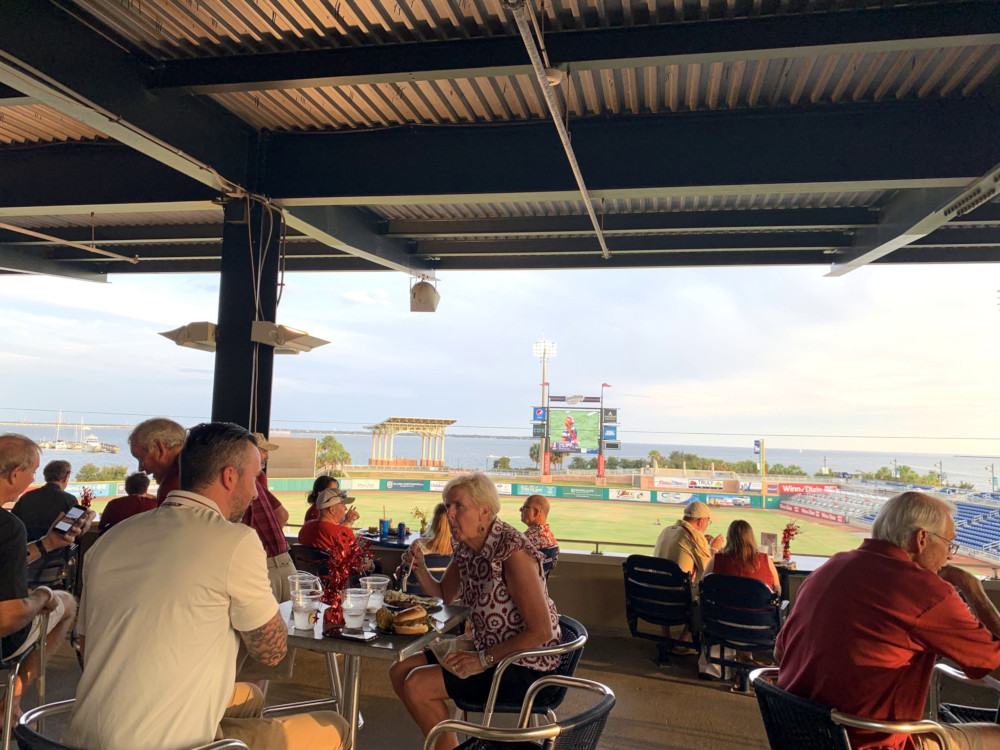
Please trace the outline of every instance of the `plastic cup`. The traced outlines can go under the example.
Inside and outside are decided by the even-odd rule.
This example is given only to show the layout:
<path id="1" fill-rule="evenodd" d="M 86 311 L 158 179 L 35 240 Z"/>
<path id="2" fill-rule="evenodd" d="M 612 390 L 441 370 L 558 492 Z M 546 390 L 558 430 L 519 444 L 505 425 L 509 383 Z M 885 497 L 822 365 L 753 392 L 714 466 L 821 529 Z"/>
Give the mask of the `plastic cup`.
<path id="1" fill-rule="evenodd" d="M 343 591 L 341 595 L 342 601 L 342 611 L 346 629 L 360 630 L 363 626 L 371 593 L 367 588 L 351 588 Z"/>
<path id="2" fill-rule="evenodd" d="M 292 594 L 292 610 L 295 629 L 311 630 L 317 621 L 323 592 L 319 589 L 297 589 Z"/>
<path id="3" fill-rule="evenodd" d="M 379 534 L 381 538 L 388 538 L 391 524 L 391 519 L 379 519 Z"/>
<path id="4" fill-rule="evenodd" d="M 367 607 L 368 611 L 373 612 L 382 607 L 384 603 L 384 595 L 391 580 L 389 576 L 381 575 L 372 575 L 360 578 L 360 587 L 370 591 L 370 596 Z"/>
<path id="5" fill-rule="evenodd" d="M 318 577 L 312 574 L 303 572 L 299 572 L 288 576 L 290 591 L 294 598 L 295 592 L 299 590 L 317 590 L 322 588 Z"/>

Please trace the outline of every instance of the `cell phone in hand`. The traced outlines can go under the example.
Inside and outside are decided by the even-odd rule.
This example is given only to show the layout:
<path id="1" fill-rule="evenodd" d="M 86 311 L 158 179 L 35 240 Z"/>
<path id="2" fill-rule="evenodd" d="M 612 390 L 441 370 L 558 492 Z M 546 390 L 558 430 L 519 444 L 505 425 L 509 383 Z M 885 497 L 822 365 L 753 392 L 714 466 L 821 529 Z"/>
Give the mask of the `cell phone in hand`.
<path id="1" fill-rule="evenodd" d="M 65 533 L 69 532 L 76 520 L 77 520 L 86 514 L 86 509 L 81 506 L 74 506 L 67 511 L 63 519 L 62 519 L 52 527 L 57 531 Z"/>

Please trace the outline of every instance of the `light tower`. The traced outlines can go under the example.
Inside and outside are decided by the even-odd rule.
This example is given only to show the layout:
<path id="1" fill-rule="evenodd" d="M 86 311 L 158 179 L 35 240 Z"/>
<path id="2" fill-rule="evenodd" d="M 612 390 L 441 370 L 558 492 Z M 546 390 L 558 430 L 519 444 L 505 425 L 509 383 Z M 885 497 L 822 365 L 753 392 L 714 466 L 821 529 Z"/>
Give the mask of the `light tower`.
<path id="1" fill-rule="evenodd" d="M 546 410 L 545 428 L 543 439 L 542 466 L 542 475 L 550 475 L 551 457 L 549 450 L 549 440 L 548 395 L 548 384 L 546 372 L 547 359 L 556 356 L 557 348 L 557 343 L 543 339 L 534 343 L 532 349 L 533 356 L 540 358 L 542 365 L 542 379 L 541 383 L 542 393 L 542 400 L 541 404 Z"/>

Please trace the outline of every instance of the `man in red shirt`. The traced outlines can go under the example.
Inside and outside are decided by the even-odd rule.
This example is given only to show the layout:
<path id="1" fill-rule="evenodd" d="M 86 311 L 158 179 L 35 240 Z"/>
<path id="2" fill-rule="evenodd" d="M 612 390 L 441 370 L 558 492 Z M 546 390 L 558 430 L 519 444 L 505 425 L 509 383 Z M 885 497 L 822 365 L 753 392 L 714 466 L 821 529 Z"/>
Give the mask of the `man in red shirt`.
<path id="1" fill-rule="evenodd" d="M 179 457 L 187 436 L 185 428 L 174 421 L 164 418 L 152 418 L 137 425 L 130 434 L 128 440 L 130 451 L 139 463 L 139 471 L 148 474 L 152 474 L 159 484 L 157 495 L 157 505 L 162 504 L 168 494 L 179 487 Z"/>
<path id="2" fill-rule="evenodd" d="M 275 598 L 280 602 L 288 601 L 291 595 L 288 577 L 296 572 L 293 562 L 287 552 L 287 543 L 284 533 L 284 526 L 290 514 L 270 491 L 267 484 L 266 467 L 270 452 L 279 449 L 276 444 L 269 443 L 262 433 L 254 433 L 261 459 L 262 469 L 256 479 L 257 497 L 248 508 L 242 522 L 254 529 L 257 533 L 265 550 L 269 578 Z"/>
<path id="3" fill-rule="evenodd" d="M 146 494 L 150 483 L 148 476 L 140 471 L 127 476 L 124 485 L 126 496 L 113 499 L 107 505 L 101 515 L 98 529 L 101 534 L 116 524 L 134 515 L 157 507 L 156 497 Z"/>
<path id="4" fill-rule="evenodd" d="M 794 607 L 779 635 L 774 655 L 780 662 L 778 686 L 794 694 L 867 719 L 916 720 L 922 717 L 934 661 L 940 656 L 955 661 L 969 677 L 1000 676 L 1000 615 L 974 576 L 947 563 L 954 551 L 955 526 L 946 503 L 919 492 L 905 492 L 887 501 L 875 521 L 871 536 L 855 551 L 838 553 L 806 579 L 798 593 Z M 848 729 L 853 748 L 939 748 L 939 744 L 928 736 L 891 735 Z M 952 740 L 947 748 L 1000 747 L 1000 726 L 993 724 L 948 725 Z"/>
<path id="5" fill-rule="evenodd" d="M 356 509 L 346 507 L 355 500 L 346 496 L 346 492 L 330 488 L 322 492 L 317 499 L 316 506 L 319 512 L 319 518 L 307 522 L 301 527 L 298 538 L 300 544 L 326 549 L 330 549 L 355 543 L 354 531 L 349 526 L 359 515 Z"/>

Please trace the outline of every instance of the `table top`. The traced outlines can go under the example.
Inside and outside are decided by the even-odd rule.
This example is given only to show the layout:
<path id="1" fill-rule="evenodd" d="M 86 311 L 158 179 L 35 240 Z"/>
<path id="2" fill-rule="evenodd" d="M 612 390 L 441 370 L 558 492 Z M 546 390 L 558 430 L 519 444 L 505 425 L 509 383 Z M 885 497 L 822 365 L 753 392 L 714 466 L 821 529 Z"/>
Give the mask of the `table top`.
<path id="1" fill-rule="evenodd" d="M 807 574 L 817 569 L 829 559 L 828 557 L 804 555 L 796 555 L 792 554 L 791 560 L 796 565 L 795 569 L 790 569 L 780 560 L 775 560 L 775 564 L 779 572 Z"/>
<path id="2" fill-rule="evenodd" d="M 438 629 L 418 636 L 400 636 L 379 633 L 373 641 L 365 642 L 322 636 L 322 613 L 311 631 L 294 628 L 290 601 L 280 604 L 280 611 L 288 628 L 288 644 L 293 647 L 322 652 L 328 652 L 390 660 L 402 660 L 422 651 L 432 641 L 461 623 L 467 615 L 469 608 L 459 605 L 446 605 L 430 615 L 438 625 Z M 365 629 L 371 629 L 375 614 L 366 615 Z"/>
<path id="3" fill-rule="evenodd" d="M 361 538 L 367 540 L 374 547 L 383 547 L 401 549 L 407 548 L 415 541 L 420 538 L 420 534 L 416 532 L 411 531 L 402 539 L 394 535 L 383 538 L 376 533 L 372 533 L 366 530 L 361 530 L 356 533 Z"/>

